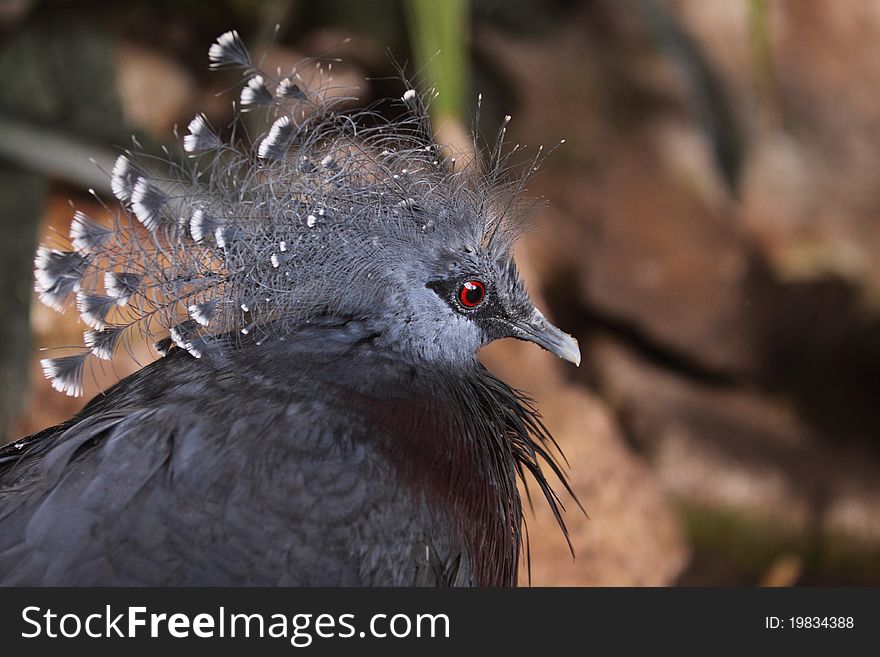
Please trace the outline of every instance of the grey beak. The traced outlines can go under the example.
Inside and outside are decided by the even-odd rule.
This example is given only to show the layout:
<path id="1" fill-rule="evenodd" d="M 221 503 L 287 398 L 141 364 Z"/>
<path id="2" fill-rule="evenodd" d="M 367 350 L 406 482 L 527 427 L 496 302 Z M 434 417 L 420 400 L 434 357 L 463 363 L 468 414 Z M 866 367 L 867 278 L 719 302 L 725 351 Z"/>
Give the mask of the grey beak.
<path id="1" fill-rule="evenodd" d="M 526 321 L 518 322 L 514 325 L 518 334 L 514 337 L 533 342 L 556 356 L 577 366 L 581 363 L 581 356 L 577 340 L 559 329 L 550 323 L 539 310 L 535 309 L 532 314 Z"/>

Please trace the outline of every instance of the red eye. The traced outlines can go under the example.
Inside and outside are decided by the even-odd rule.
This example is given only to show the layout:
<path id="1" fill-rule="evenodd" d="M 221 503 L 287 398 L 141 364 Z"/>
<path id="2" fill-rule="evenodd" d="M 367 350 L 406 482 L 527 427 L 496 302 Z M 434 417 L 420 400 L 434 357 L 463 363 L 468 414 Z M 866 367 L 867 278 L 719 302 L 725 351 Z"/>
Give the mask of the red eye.
<path id="1" fill-rule="evenodd" d="M 474 308 L 480 305 L 483 301 L 485 297 L 485 286 L 481 281 L 475 280 L 470 280 L 463 283 L 459 291 L 458 297 L 462 305 L 467 308 Z"/>

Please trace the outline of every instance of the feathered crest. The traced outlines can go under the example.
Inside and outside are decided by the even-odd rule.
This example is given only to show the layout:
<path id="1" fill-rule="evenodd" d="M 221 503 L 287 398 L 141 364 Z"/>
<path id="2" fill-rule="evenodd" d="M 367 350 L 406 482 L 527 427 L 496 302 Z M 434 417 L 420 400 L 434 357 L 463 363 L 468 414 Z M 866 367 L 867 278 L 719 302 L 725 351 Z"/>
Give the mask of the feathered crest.
<path id="1" fill-rule="evenodd" d="M 109 361 L 135 331 L 155 341 L 156 351 L 163 356 L 173 344 L 198 358 L 222 336 L 245 335 L 256 341 L 284 337 L 315 317 L 335 312 L 353 316 L 382 294 L 383 276 L 410 257 L 419 259 L 434 247 L 459 243 L 502 252 L 509 248 L 518 229 L 510 207 L 543 156 L 540 151 L 525 175 L 513 176 L 510 157 L 518 148 L 502 149 L 508 116 L 485 162 L 461 166 L 434 139 L 427 106 L 431 96 L 406 87 L 399 100 L 403 117 L 387 121 L 373 108 L 344 112 L 349 97 L 330 92 L 328 66 L 315 61 L 317 84 L 308 84 L 301 67 L 274 76 L 256 67 L 236 31 L 222 34 L 208 51 L 211 69 L 241 68 L 244 80 L 236 116 L 224 139 L 202 113 L 190 121 L 180 157 L 151 157 L 134 149 L 119 156 L 110 174 L 111 189 L 118 202 L 111 210 L 113 221 L 107 226 L 77 211 L 71 223 L 68 249 L 40 246 L 35 259 L 35 288 L 43 302 L 62 312 L 72 298 L 87 329 L 80 353 L 43 360 L 43 370 L 58 391 L 80 396 L 84 366 L 90 356 Z M 265 115 L 267 129 L 250 143 L 238 136 L 239 111 Z"/>

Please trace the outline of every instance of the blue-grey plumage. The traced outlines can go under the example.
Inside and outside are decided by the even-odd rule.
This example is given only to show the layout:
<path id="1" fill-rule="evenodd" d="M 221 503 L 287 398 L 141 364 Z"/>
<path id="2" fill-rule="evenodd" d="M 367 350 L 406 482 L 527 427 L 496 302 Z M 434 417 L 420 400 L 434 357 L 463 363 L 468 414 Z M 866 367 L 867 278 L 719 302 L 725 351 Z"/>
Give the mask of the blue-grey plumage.
<path id="1" fill-rule="evenodd" d="M 345 112 L 320 88 L 311 91 L 295 70 L 279 81 L 255 67 L 235 31 L 223 34 L 209 50 L 212 68 L 241 67 L 246 73 L 241 109 L 261 107 L 272 123 L 251 147 L 221 139 L 203 114 L 192 120 L 182 146 L 189 157 L 161 162 L 166 171 L 156 176 L 137 152 L 121 155 L 110 177 L 119 205 L 112 228 L 103 227 L 79 212 L 73 219 L 70 251 L 42 246 L 36 260 L 36 289 L 49 305 L 62 310 L 73 295 L 81 318 L 89 327 L 82 352 L 42 362 L 56 389 L 79 395 L 88 358 L 112 359 L 135 331 L 153 336 L 163 357 L 95 398 L 78 416 L 0 450 L 0 582 L 24 584 L 229 584 L 514 585 L 522 540 L 522 511 L 516 477 L 533 476 L 561 523 L 559 502 L 543 475 L 542 464 L 561 474 L 549 451 L 553 444 L 531 403 L 478 365 L 478 348 L 504 336 L 528 340 L 577 365 L 578 343 L 548 322 L 526 293 L 510 252 L 521 225 L 516 204 L 528 175 L 513 178 L 502 135 L 487 162 L 458 167 L 433 139 L 423 96 L 408 88 L 401 96 L 405 118 L 386 122 L 373 111 Z"/>

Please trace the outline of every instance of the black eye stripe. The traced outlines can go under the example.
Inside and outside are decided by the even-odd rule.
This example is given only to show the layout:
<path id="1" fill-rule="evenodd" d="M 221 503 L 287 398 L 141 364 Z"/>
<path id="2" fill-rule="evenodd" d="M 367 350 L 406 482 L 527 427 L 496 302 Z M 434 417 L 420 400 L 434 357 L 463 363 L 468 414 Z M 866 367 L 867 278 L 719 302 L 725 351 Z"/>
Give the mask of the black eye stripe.
<path id="1" fill-rule="evenodd" d="M 490 285 L 476 275 L 470 274 L 452 278 L 431 280 L 425 285 L 434 291 L 456 311 L 467 315 L 482 314 L 494 308 L 497 297 L 491 292 Z"/>

